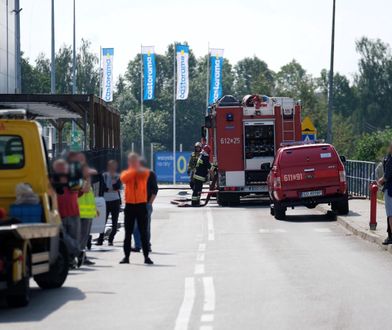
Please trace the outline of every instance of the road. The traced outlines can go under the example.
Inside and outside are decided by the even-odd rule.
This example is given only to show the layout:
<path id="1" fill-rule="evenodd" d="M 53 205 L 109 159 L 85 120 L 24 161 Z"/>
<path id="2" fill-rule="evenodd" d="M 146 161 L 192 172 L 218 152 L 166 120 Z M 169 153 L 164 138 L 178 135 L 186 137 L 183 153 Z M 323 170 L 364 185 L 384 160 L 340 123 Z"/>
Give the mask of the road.
<path id="1" fill-rule="evenodd" d="M 169 204 L 177 191 L 161 191 L 155 207 L 153 222 L 153 254 L 154 266 L 144 266 L 141 254 L 132 254 L 130 265 L 118 265 L 122 255 L 121 242 L 123 234 L 119 233 L 114 247 L 95 248 L 89 253 L 97 264 L 71 273 L 64 288 L 45 292 L 34 286 L 31 303 L 27 308 L 13 310 L 0 307 L 0 329 L 14 330 L 93 329 L 172 329 L 176 330 L 195 329 L 200 330 L 279 329 L 389 329 L 392 322 L 392 294 L 392 255 L 349 234 L 332 219 L 314 210 L 302 209 L 290 210 L 287 221 L 276 221 L 271 217 L 267 206 L 245 205 L 235 208 L 219 208 L 214 204 L 204 208 L 179 208 Z"/>

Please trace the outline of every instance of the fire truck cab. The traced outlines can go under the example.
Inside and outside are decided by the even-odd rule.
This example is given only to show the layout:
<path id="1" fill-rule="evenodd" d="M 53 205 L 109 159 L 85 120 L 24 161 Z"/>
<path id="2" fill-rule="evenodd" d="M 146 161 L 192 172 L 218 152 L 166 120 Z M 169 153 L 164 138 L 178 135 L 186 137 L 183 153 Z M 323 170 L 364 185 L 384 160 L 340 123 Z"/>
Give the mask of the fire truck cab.
<path id="1" fill-rule="evenodd" d="M 253 195 L 268 195 L 267 177 L 276 152 L 282 143 L 288 143 L 301 140 L 301 104 L 289 97 L 270 97 L 262 95 L 246 95 L 241 102 L 231 95 L 223 97 L 209 108 L 203 131 L 203 135 L 212 149 L 212 159 L 218 169 L 218 191 L 217 196 L 218 204 L 222 206 L 235 205 L 239 203 L 242 196 Z"/>

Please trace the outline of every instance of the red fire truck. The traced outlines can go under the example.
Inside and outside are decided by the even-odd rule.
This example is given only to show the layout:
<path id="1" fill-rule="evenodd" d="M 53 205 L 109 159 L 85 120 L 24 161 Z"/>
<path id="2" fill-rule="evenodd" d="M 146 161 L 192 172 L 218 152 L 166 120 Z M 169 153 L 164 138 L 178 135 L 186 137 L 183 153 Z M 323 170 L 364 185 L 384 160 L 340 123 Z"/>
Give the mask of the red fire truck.
<path id="1" fill-rule="evenodd" d="M 203 129 L 203 135 L 212 149 L 212 159 L 218 166 L 218 191 L 217 198 L 219 205 L 225 206 L 239 204 L 241 196 L 254 195 L 268 195 L 267 178 L 270 170 L 270 166 L 279 147 L 283 144 L 301 140 L 301 104 L 289 97 L 271 97 L 259 95 L 246 95 L 241 102 L 232 96 L 224 96 L 209 108 Z"/>

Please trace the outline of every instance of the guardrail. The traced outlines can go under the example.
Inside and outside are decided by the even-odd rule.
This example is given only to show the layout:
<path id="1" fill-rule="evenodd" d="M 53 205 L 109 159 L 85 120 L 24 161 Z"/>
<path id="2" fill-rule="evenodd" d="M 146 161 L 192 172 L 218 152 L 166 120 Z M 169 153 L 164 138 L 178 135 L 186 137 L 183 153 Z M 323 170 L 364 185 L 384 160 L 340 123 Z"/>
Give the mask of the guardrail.
<path id="1" fill-rule="evenodd" d="M 346 177 L 348 185 L 348 189 L 350 194 L 356 196 L 363 196 L 369 198 L 370 196 L 370 189 L 369 191 L 370 183 L 376 179 L 375 175 L 377 163 L 373 162 L 362 161 L 352 160 L 347 160 L 345 164 L 346 172 Z"/>

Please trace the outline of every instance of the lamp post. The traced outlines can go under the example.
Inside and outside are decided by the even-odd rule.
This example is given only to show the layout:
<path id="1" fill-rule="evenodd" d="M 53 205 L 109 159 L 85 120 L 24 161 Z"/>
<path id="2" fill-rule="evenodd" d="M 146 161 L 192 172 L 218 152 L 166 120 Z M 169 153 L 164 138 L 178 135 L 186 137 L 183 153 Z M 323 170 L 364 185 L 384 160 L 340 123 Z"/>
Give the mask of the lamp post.
<path id="1" fill-rule="evenodd" d="M 335 26 L 335 16 L 336 4 L 336 0 L 333 0 L 332 24 L 331 49 L 330 67 L 329 76 L 329 80 L 328 103 L 328 119 L 327 138 L 327 142 L 332 144 L 333 140 L 332 126 L 333 108 L 333 101 L 334 95 L 333 91 L 334 69 L 334 60 Z"/>
<path id="2" fill-rule="evenodd" d="M 55 25 L 54 18 L 54 0 L 52 0 L 51 3 L 51 94 L 55 94 L 56 93 L 55 74 L 55 30 L 54 23 Z"/>

